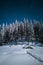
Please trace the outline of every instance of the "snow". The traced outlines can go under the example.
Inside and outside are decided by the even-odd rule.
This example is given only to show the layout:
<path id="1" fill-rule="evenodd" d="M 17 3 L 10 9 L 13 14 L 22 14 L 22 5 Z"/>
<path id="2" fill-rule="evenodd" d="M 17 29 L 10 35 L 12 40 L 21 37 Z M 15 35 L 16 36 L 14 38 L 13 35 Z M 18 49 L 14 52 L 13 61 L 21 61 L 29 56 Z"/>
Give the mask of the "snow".
<path id="1" fill-rule="evenodd" d="M 34 46 L 36 47 L 32 46 L 34 48 L 32 49 L 23 49 L 23 46 L 27 46 L 25 45 L 7 45 L 5 46 L 0 46 L 0 65 L 42 65 L 43 63 L 38 61 L 38 60 L 32 57 L 31 55 L 27 54 L 27 51 L 33 54 L 41 57 L 42 60 L 43 58 L 43 47 Z"/>
<path id="2" fill-rule="evenodd" d="M 28 52 L 42 59 L 43 61 L 43 47 L 40 47 L 36 46 L 32 48 L 35 48 L 33 50 L 29 49 Z"/>

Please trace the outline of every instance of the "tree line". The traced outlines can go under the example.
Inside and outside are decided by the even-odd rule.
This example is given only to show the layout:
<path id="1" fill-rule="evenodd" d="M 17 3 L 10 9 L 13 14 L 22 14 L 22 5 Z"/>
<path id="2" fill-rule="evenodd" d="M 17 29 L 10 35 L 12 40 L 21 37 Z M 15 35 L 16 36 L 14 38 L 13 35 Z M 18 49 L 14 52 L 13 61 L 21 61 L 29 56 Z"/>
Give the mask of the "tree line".
<path id="1" fill-rule="evenodd" d="M 3 23 L 2 27 L 0 24 L 0 45 L 3 45 L 9 43 L 7 42 L 12 42 L 12 41 L 16 42 L 21 41 L 21 42 L 26 41 L 31 42 L 29 41 L 34 42 L 35 41 L 43 43 L 43 23 L 42 23 L 39 21 L 35 20 L 31 21 L 33 20 L 24 19 L 24 21 L 18 22 L 16 19 L 15 23 L 10 24 L 8 25 L 9 24 L 4 25 Z"/>

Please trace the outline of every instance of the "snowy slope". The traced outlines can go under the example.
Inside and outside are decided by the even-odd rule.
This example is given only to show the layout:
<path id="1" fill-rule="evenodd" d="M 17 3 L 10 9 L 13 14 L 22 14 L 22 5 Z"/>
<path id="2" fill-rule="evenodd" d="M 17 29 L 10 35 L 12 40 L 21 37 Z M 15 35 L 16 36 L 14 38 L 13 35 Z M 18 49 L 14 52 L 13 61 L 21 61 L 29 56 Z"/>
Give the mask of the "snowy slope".
<path id="1" fill-rule="evenodd" d="M 35 54 L 38 55 L 43 59 L 43 47 L 36 47 L 38 46 L 34 47 L 32 48 L 34 49 L 29 50 L 31 49 L 25 49 L 21 48 L 24 46 L 22 45 L 11 45 L 13 46 L 9 45 L 10 46 L 6 45 L 8 46 L 1 46 L 0 49 L 0 65 L 42 65 L 43 63 L 41 62 L 40 62 L 30 55 L 26 53 L 28 52 L 26 51 L 30 52 L 35 55 Z"/>

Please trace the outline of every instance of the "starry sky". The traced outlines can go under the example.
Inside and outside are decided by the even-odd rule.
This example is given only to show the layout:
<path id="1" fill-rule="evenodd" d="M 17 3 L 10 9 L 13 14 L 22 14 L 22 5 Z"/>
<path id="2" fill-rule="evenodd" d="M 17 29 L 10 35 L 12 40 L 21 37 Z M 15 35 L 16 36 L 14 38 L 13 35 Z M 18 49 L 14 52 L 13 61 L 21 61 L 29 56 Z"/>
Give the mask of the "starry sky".
<path id="1" fill-rule="evenodd" d="M 43 0 L 0 0 L 0 24 L 4 23 L 8 22 L 6 23 L 11 23 L 15 21 L 16 19 L 20 21 L 24 19 L 25 18 L 31 19 L 35 19 L 42 20 L 43 22 Z"/>

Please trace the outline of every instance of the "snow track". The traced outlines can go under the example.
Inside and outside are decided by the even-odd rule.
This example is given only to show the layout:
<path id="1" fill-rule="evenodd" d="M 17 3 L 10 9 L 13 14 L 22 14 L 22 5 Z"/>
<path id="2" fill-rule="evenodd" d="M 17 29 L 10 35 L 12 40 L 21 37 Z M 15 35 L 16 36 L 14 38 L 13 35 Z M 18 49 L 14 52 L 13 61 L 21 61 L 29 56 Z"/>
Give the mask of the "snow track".
<path id="1" fill-rule="evenodd" d="M 38 61 L 43 62 L 43 60 L 39 57 L 35 55 L 34 55 L 31 53 L 27 51 L 27 54 L 31 55 L 33 57 L 38 60 Z"/>

